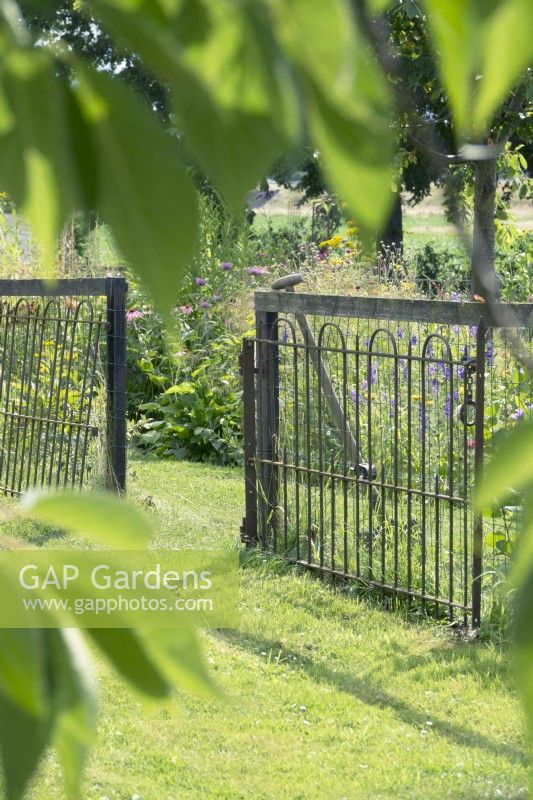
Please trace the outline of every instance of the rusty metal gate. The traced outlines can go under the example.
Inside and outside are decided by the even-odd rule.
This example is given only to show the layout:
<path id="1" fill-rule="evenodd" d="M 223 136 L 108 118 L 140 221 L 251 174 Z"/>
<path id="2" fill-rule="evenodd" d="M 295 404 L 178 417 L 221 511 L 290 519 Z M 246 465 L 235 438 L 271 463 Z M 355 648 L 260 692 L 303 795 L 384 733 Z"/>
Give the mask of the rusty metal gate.
<path id="1" fill-rule="evenodd" d="M 296 293 L 289 291 L 256 292 L 256 336 L 243 342 L 246 514 L 243 524 L 243 540 L 313 570 L 378 590 L 389 605 L 399 598 L 438 617 L 478 627 L 482 612 L 484 575 L 495 570 L 505 572 L 514 541 L 518 505 L 509 504 L 486 518 L 472 514 L 471 500 L 476 478 L 500 433 L 533 408 L 532 380 L 513 358 L 504 332 L 493 327 L 482 304 L 371 298 L 331 297 Z M 517 304 L 509 306 L 530 350 L 532 341 L 533 305 Z"/>
<path id="2" fill-rule="evenodd" d="M 125 491 L 125 374 L 125 305 L 126 283 L 122 278 L 62 280 L 51 283 L 35 280 L 0 280 L 0 492 L 17 496 L 36 486 L 82 487 L 91 467 L 90 450 L 97 434 L 106 439 L 105 478 L 107 487 Z M 95 399 L 101 402 L 106 431 L 99 430 L 99 420 L 95 412 Z"/>

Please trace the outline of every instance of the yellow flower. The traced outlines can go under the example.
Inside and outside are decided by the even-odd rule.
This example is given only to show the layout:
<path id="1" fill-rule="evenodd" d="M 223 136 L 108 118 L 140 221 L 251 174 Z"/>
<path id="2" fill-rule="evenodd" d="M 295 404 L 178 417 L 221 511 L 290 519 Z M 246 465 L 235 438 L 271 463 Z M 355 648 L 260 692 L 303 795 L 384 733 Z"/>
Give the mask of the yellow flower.
<path id="1" fill-rule="evenodd" d="M 326 247 L 335 248 L 339 246 L 343 241 L 343 237 L 339 235 L 334 235 L 329 239 L 323 241 L 319 243 L 319 247 L 322 248 Z"/>

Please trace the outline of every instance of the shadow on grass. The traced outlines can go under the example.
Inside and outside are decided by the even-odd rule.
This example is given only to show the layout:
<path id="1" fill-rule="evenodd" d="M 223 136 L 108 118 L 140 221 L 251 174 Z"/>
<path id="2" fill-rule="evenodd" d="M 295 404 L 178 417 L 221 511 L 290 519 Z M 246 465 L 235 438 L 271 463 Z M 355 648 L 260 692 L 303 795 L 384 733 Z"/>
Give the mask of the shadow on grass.
<path id="1" fill-rule="evenodd" d="M 33 547 L 44 547 L 49 543 L 65 540 L 67 536 L 65 532 L 49 525 L 20 517 L 18 517 L 2 524 L 2 531 L 6 536 Z"/>
<path id="2" fill-rule="evenodd" d="M 317 662 L 300 651 L 286 648 L 282 642 L 246 632 L 223 630 L 216 634 L 235 647 L 258 655 L 263 652 L 272 652 L 283 664 L 284 668 L 306 672 L 313 681 L 331 686 L 356 698 L 368 706 L 384 709 L 392 709 L 400 721 L 421 730 L 426 727 L 427 714 L 416 710 L 408 703 L 392 694 L 380 684 L 372 681 L 368 677 L 360 678 L 347 672 L 334 670 L 323 663 Z M 457 745 L 484 750 L 498 756 L 503 756 L 509 761 L 526 765 L 528 760 L 526 754 L 514 746 L 492 740 L 478 731 L 456 724 L 432 713 L 432 734 L 442 736 Z M 428 661 L 438 659 L 447 675 L 448 665 L 458 657 L 456 650 L 460 650 L 463 656 L 467 650 L 472 664 L 462 663 L 460 672 L 464 675 L 468 672 L 482 675 L 486 665 L 486 659 L 479 656 L 478 645 L 469 644 L 436 648 L 426 656 L 395 657 L 395 669 L 405 671 L 424 666 Z"/>

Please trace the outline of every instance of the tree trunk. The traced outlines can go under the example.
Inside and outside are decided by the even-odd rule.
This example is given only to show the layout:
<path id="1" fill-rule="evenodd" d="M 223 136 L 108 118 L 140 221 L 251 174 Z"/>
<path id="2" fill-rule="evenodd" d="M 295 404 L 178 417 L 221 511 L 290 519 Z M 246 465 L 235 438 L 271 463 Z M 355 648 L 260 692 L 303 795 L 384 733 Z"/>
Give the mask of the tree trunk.
<path id="1" fill-rule="evenodd" d="M 473 162 L 474 180 L 474 208 L 473 231 L 473 246 L 471 264 L 471 293 L 485 297 L 489 294 L 496 294 L 497 288 L 497 282 L 494 268 L 495 262 L 495 216 L 497 173 L 496 159 L 487 159 L 480 161 Z"/>
<path id="2" fill-rule="evenodd" d="M 403 253 L 403 222 L 401 200 L 400 194 L 398 191 L 395 196 L 385 229 L 380 238 L 378 244 L 380 250 L 386 249 L 393 250 L 397 253 Z"/>

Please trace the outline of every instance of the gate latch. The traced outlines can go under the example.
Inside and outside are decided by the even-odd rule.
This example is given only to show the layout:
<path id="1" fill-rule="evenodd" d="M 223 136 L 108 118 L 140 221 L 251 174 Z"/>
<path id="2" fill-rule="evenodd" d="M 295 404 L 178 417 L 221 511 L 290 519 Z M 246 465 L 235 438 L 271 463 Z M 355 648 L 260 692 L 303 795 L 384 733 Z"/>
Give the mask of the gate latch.
<path id="1" fill-rule="evenodd" d="M 460 406 L 458 412 L 458 417 L 465 427 L 471 427 L 475 426 L 475 409 L 476 405 L 473 394 L 473 377 L 476 371 L 477 362 L 475 357 L 469 355 L 466 347 L 461 362 L 465 371 L 466 380 L 465 395 L 464 401 Z"/>

